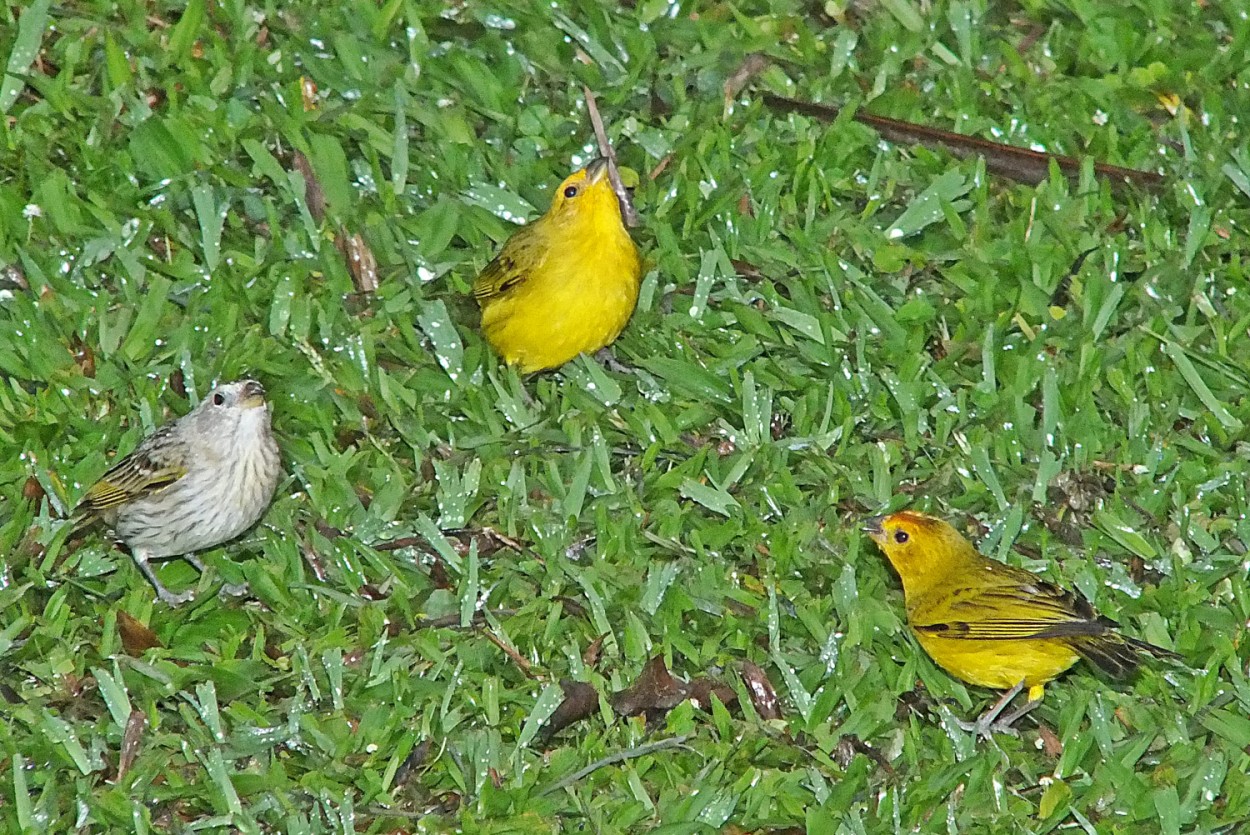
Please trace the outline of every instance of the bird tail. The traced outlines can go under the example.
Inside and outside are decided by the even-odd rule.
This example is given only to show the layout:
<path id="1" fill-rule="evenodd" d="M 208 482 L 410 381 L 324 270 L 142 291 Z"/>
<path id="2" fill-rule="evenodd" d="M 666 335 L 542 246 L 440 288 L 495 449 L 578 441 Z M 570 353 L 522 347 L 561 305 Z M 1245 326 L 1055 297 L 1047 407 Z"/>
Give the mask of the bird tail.
<path id="1" fill-rule="evenodd" d="M 64 519 L 68 528 L 65 541 L 68 542 L 81 535 L 90 528 L 103 521 L 103 517 L 99 510 L 86 501 L 80 501 Z"/>
<path id="2" fill-rule="evenodd" d="M 69 532 L 68 539 L 78 535 L 98 521 L 98 516 L 88 512 L 76 511 L 67 520 L 71 526 Z"/>
<path id="3" fill-rule="evenodd" d="M 1113 632 L 1107 632 L 1100 635 L 1083 637 L 1071 642 L 1072 647 L 1084 658 L 1112 677 L 1119 679 L 1132 675 L 1138 668 L 1143 658 L 1148 655 L 1159 658 L 1181 662 L 1181 656 L 1171 651 L 1137 639 Z"/>

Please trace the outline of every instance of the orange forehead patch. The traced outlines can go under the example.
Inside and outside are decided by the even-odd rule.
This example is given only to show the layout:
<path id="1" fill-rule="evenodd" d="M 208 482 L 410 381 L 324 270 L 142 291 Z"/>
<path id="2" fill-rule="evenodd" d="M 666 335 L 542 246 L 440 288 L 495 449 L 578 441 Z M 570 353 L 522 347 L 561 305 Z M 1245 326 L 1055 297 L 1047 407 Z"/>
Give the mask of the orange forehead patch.
<path id="1" fill-rule="evenodd" d="M 929 529 L 940 527 L 944 523 L 936 517 L 915 511 L 905 510 L 890 515 L 886 519 L 886 523 L 895 523 Z"/>

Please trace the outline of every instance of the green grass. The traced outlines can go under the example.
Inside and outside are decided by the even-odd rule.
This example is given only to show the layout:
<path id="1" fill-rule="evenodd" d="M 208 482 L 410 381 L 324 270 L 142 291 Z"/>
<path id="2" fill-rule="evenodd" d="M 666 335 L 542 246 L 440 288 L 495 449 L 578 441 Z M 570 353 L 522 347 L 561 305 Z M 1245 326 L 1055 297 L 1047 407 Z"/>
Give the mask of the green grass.
<path id="1" fill-rule="evenodd" d="M 1224 832 L 1250 820 L 1247 570 L 1250 386 L 1248 22 L 1227 5 L 1160 0 L 1023 2 L 742 3 L 367 3 L 35 3 L 0 13 L 0 251 L 0 560 L 0 827 L 6 831 L 663 832 Z M 934 667 L 904 630 L 899 582 L 857 528 L 861 515 L 907 504 L 953 518 L 990 553 L 1078 589 L 1133 634 L 1178 650 L 1193 671 L 1157 666 L 1119 686 L 1078 665 L 1012 736 L 979 745 L 950 720 L 973 717 L 995 694 L 962 686 Z M 468 286 L 512 227 L 506 218 L 538 211 L 592 142 L 580 85 L 593 87 L 623 163 L 641 172 L 639 238 L 650 261 L 638 311 L 614 352 L 633 374 L 585 361 L 527 380 L 500 365 L 478 335 Z M 205 557 L 214 569 L 201 582 L 181 560 L 160 568 L 174 590 L 200 582 L 197 602 L 169 611 L 103 534 L 67 549 L 63 515 L 110 460 L 221 380 L 254 373 L 271 391 L 288 475 L 261 527 Z M 1116 192 L 1094 179 L 1014 185 L 938 151 L 886 145 L 860 124 L 772 116 L 753 100 L 760 88 L 1167 174 L 1161 193 Z M 653 722 L 615 717 L 610 702 L 658 654 L 683 681 L 709 675 L 736 689 L 732 709 L 681 704 Z M 595 685 L 600 708 L 548 740 L 539 730 L 560 701 L 562 677 Z M 333 239 L 338 230 L 362 235 L 378 261 L 380 289 L 362 298 Z M 779 693 L 784 718 L 759 720 L 739 674 L 746 660 L 761 665 Z M 775 62 L 727 107 L 723 85 L 754 50 Z M 119 636 L 123 612 L 150 626 L 164 647 L 140 652 Z M 292 165 L 297 151 L 310 159 L 326 203 L 322 222 Z M 686 740 L 565 780 L 599 759 L 676 737 Z M 250 601 L 217 599 L 216 586 L 246 578 Z M 304 110 L 300 77 L 316 82 L 318 107 Z M 371 546 L 404 536 L 421 544 L 389 552 Z"/>

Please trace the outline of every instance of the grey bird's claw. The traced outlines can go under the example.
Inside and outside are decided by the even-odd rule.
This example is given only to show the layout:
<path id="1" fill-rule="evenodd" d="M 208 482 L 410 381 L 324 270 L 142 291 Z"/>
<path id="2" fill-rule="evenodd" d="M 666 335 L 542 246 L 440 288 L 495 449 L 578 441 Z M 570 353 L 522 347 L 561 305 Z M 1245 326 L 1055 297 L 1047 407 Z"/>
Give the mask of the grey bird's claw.
<path id="1" fill-rule="evenodd" d="M 188 590 L 184 592 L 176 594 L 170 592 L 162 586 L 156 586 L 156 591 L 159 598 L 170 607 L 176 608 L 188 602 L 194 598 L 195 594 L 194 590 Z"/>
<path id="2" fill-rule="evenodd" d="M 635 368 L 617 359 L 612 351 L 607 347 L 601 349 L 594 355 L 594 359 L 611 371 L 622 374 L 637 374 Z"/>
<path id="3" fill-rule="evenodd" d="M 988 741 L 996 733 L 1018 736 L 1018 731 L 1013 725 L 1016 721 L 1039 705 L 1041 700 L 1028 701 L 1017 710 L 1000 719 L 1000 715 L 1006 707 L 1024 688 L 1023 680 L 1009 690 L 982 715 L 974 722 L 955 721 L 964 730 Z"/>
<path id="4" fill-rule="evenodd" d="M 136 552 L 133 556 L 134 561 L 153 587 L 159 599 L 170 607 L 177 607 L 191 600 L 196 595 L 193 589 L 177 594 L 170 592 L 160 581 L 150 563 L 147 554 Z"/>
<path id="5" fill-rule="evenodd" d="M 245 582 L 236 584 L 224 583 L 219 593 L 221 596 L 240 597 L 250 594 L 250 586 Z"/>
<path id="6" fill-rule="evenodd" d="M 995 733 L 1013 736 L 1019 736 L 1018 731 L 1007 722 L 987 721 L 982 717 L 975 721 L 971 722 L 956 720 L 957 725 L 966 732 L 973 734 L 977 737 L 989 741 Z"/>

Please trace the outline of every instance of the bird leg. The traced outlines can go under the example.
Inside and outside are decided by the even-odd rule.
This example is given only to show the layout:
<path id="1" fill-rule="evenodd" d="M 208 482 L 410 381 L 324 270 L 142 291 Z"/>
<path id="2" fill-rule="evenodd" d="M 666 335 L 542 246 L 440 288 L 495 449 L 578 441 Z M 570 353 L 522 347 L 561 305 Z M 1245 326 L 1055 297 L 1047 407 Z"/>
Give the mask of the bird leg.
<path id="1" fill-rule="evenodd" d="M 1016 731 L 1010 725 L 1041 702 L 1039 697 L 1036 701 L 1031 700 L 1020 709 L 1009 715 L 1005 720 L 999 721 L 998 717 L 1007 706 L 1025 688 L 1022 680 L 1009 690 L 973 723 L 958 721 L 959 726 L 966 731 L 989 740 L 994 732 L 1006 733 L 1015 735 Z"/>
<path id="2" fill-rule="evenodd" d="M 220 593 L 233 597 L 238 597 L 248 594 L 250 591 L 249 585 L 245 582 L 239 584 L 223 583 Z M 183 558 L 199 571 L 202 575 L 207 571 L 206 566 L 194 553 L 184 554 Z"/>
<path id="3" fill-rule="evenodd" d="M 175 594 L 169 591 L 160 581 L 150 563 L 150 556 L 143 549 L 133 549 L 132 556 L 134 561 L 153 587 L 159 599 L 171 607 L 176 607 L 191 600 L 194 595 L 194 590 L 189 590 L 180 594 Z"/>
<path id="4" fill-rule="evenodd" d="M 1015 722 L 1041 704 L 1041 697 L 1033 698 L 1031 690 L 1030 696 L 1026 702 L 1019 708 L 1000 721 L 997 726 L 1007 729 L 1011 728 Z"/>

